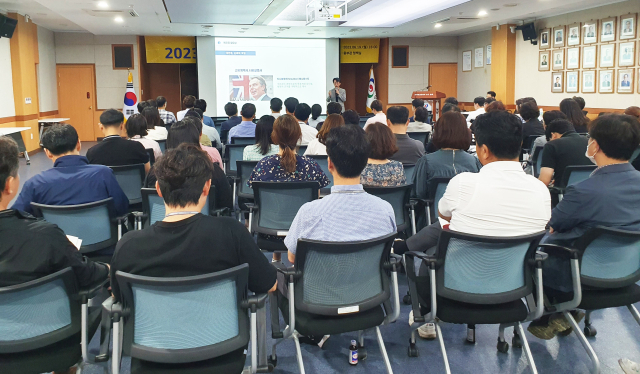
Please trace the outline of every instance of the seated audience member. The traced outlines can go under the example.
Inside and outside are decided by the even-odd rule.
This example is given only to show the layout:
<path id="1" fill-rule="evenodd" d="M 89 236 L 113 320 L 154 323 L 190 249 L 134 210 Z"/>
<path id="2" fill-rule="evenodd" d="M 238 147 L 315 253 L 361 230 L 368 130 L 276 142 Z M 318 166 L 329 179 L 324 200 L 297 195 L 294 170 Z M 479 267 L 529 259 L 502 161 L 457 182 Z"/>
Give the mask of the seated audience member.
<path id="1" fill-rule="evenodd" d="M 640 119 L 640 107 L 635 106 L 631 106 L 631 107 L 626 108 L 624 112 L 625 115 L 629 115 L 633 116 L 638 119 Z"/>
<path id="2" fill-rule="evenodd" d="M 196 98 L 191 95 L 187 95 L 183 98 L 182 102 L 185 109 L 178 112 L 177 111 L 176 117 L 177 121 L 181 121 L 184 117 L 187 112 L 195 106 Z"/>
<path id="3" fill-rule="evenodd" d="M 99 127 L 104 135 L 104 139 L 92 147 L 87 152 L 86 157 L 90 164 L 96 164 L 108 166 L 118 166 L 140 164 L 144 164 L 146 173 L 150 167 L 149 156 L 144 146 L 140 142 L 127 140 L 121 137 L 124 126 L 124 115 L 116 109 L 110 109 L 103 112 L 100 117 Z"/>
<path id="4" fill-rule="evenodd" d="M 432 132 L 432 126 L 426 123 L 428 116 L 428 111 L 424 108 L 417 108 L 414 115 L 415 119 L 414 122 L 410 122 L 407 129 L 407 132 Z M 380 123 L 386 123 L 385 121 Z M 452 105 L 454 104 L 449 104 Z"/>
<path id="5" fill-rule="evenodd" d="M 562 182 L 564 171 L 567 166 L 582 165 L 593 165 L 585 155 L 585 152 L 588 142 L 587 138 L 576 133 L 572 124 L 567 120 L 556 120 L 547 125 L 545 132 L 546 136 L 549 141 L 544 145 L 539 178 L 545 185 L 550 185 L 553 180 L 556 187 L 563 187 Z"/>
<path id="6" fill-rule="evenodd" d="M 128 212 L 128 199 L 122 190 L 110 169 L 102 165 L 90 165 L 86 157 L 80 155 L 81 146 L 76 130 L 70 125 L 64 124 L 51 126 L 43 135 L 42 142 L 46 156 L 53 161 L 53 168 L 42 172 L 26 181 L 12 209 L 23 211 L 32 214 L 31 202 L 49 205 L 75 205 L 99 201 L 112 197 L 116 214 L 120 216 Z"/>
<path id="7" fill-rule="evenodd" d="M 506 109 L 504 105 L 501 101 L 495 101 L 495 100 L 490 103 L 491 104 L 485 105 L 485 112 L 488 113 L 494 111 L 506 111 Z"/>
<path id="8" fill-rule="evenodd" d="M 280 116 L 283 104 L 282 100 L 278 98 L 272 98 L 270 102 L 270 104 L 271 116 L 275 118 L 274 119 Z"/>
<path id="9" fill-rule="evenodd" d="M 311 116 L 308 121 L 308 125 L 314 128 L 317 128 L 318 123 L 320 122 L 319 118 L 322 112 L 322 106 L 318 104 L 314 104 L 311 108 Z"/>
<path id="10" fill-rule="evenodd" d="M 327 117 L 331 114 L 339 114 L 339 116 L 342 112 L 342 107 L 339 103 L 335 102 L 329 102 L 331 103 L 327 103 Z M 319 121 L 317 125 L 316 126 L 316 131 L 320 131 L 323 125 L 324 121 Z"/>
<path id="11" fill-rule="evenodd" d="M 495 99 L 496 97 L 496 93 L 493 91 L 488 91 L 487 94 L 486 98 L 491 98 Z"/>
<path id="12" fill-rule="evenodd" d="M 157 109 L 158 109 L 158 107 L 157 103 L 155 99 L 149 99 L 145 101 L 149 104 L 148 105 Z"/>
<path id="13" fill-rule="evenodd" d="M 580 134 L 586 134 L 588 131 L 587 125 L 588 127 L 589 120 L 582 112 L 577 102 L 572 99 L 568 98 L 561 101 L 559 108 L 567 117 L 567 120 L 572 123 L 575 131 Z"/>
<path id="14" fill-rule="evenodd" d="M 286 114 L 294 115 L 295 110 L 297 106 L 299 103 L 298 99 L 297 99 L 293 97 L 290 97 L 284 100 L 285 110 Z"/>
<path id="15" fill-rule="evenodd" d="M 578 96 L 574 96 L 572 99 L 578 103 L 580 109 L 586 118 L 588 111 L 584 110 L 584 109 L 586 105 L 584 98 Z"/>
<path id="16" fill-rule="evenodd" d="M 412 102 L 412 110 L 414 114 L 418 107 L 419 108 L 425 108 L 425 104 L 424 100 L 420 99 L 413 99 Z M 409 119 L 410 123 L 411 122 L 415 121 L 414 116 L 411 116 Z"/>
<path id="17" fill-rule="evenodd" d="M 157 141 L 147 138 L 148 131 L 147 130 L 147 123 L 145 117 L 140 114 L 136 113 L 129 117 L 126 123 L 126 129 L 127 137 L 131 140 L 136 141 L 142 144 L 145 149 L 152 149 L 154 154 L 154 158 L 158 159 L 162 154 L 160 147 Z"/>
<path id="18" fill-rule="evenodd" d="M 271 135 L 273 130 L 273 126 L 275 119 L 272 115 L 263 115 L 257 122 L 255 132 L 256 144 L 254 145 L 245 147 L 243 153 L 243 161 L 258 161 L 264 157 L 277 154 L 279 150 L 279 146 L 273 143 Z"/>
<path id="19" fill-rule="evenodd" d="M 422 199 L 429 199 L 429 184 L 435 178 L 451 178 L 463 172 L 477 173 L 482 166 L 478 158 L 466 152 L 471 144 L 471 134 L 467 126 L 463 115 L 453 111 L 442 114 L 434 127 L 433 140 L 434 144 L 438 150 L 423 156 L 417 161 L 414 173 L 414 180 L 407 183 L 414 183 L 416 196 Z"/>
<path id="20" fill-rule="evenodd" d="M 206 125 L 204 119 L 209 117 L 204 116 L 203 112 L 200 108 L 196 107 L 186 113 L 185 117 L 192 117 L 202 122 L 202 135 L 200 141 L 201 144 L 205 146 L 214 147 L 220 152 L 223 148 L 219 133 L 218 132 L 213 125 Z M 210 121 L 213 123 L 213 120 Z"/>
<path id="21" fill-rule="evenodd" d="M 146 101 L 140 101 L 136 106 L 138 110 L 138 113 L 142 113 L 143 109 L 150 106 Z"/>
<path id="22" fill-rule="evenodd" d="M 520 115 L 524 121 L 523 126 L 523 143 L 522 147 L 525 149 L 530 149 L 532 142 L 528 137 L 536 135 L 541 136 L 545 134 L 543 124 L 538 120 L 539 112 L 538 105 L 534 102 L 530 101 L 522 104 L 520 110 Z"/>
<path id="23" fill-rule="evenodd" d="M 327 116 L 326 120 L 324 122 L 322 127 L 319 131 L 316 138 L 310 141 L 307 148 L 304 153 L 304 156 L 313 155 L 327 155 L 326 150 L 325 142 L 327 136 L 331 129 L 341 126 L 345 124 L 343 117 L 339 114 L 332 114 Z"/>
<path id="24" fill-rule="evenodd" d="M 160 118 L 161 118 L 165 126 L 169 126 L 178 121 L 173 113 L 166 110 L 167 104 L 167 99 L 163 96 L 158 96 L 155 101 L 156 101 L 156 106 L 158 110 Z"/>
<path id="25" fill-rule="evenodd" d="M 185 116 L 185 117 L 182 121 L 186 124 L 190 124 L 195 127 L 199 134 L 199 142 L 201 146 L 201 149 L 205 151 L 210 157 L 213 163 L 218 164 L 221 168 L 223 167 L 222 158 L 220 154 L 216 148 L 208 146 L 203 145 L 201 140 L 203 136 L 202 131 L 203 125 L 200 119 L 196 117 L 189 116 Z M 177 147 L 176 143 L 173 147 Z"/>
<path id="26" fill-rule="evenodd" d="M 488 97 L 486 98 L 485 99 L 484 105 L 485 113 L 487 108 L 491 103 L 496 101 L 497 100 L 491 97 Z"/>
<path id="27" fill-rule="evenodd" d="M 256 112 L 256 108 L 254 104 L 250 103 L 244 104 L 240 113 L 241 114 L 242 122 L 238 125 L 234 127 L 229 131 L 227 140 L 228 144 L 232 143 L 231 139 L 234 137 L 255 137 L 255 132 L 256 124 L 252 122 L 255 117 Z"/>
<path id="28" fill-rule="evenodd" d="M 452 103 L 446 103 L 448 104 L 444 104 L 441 110 L 440 114 L 443 115 L 443 114 L 451 111 L 454 112 L 461 113 L 459 106 L 451 104 Z M 432 153 L 436 152 L 439 148 L 434 144 L 433 140 L 433 136 L 431 136 L 425 148 L 427 154 L 428 153 Z M 431 130 L 434 134 L 435 132 L 435 123 Z M 409 126 L 410 128 L 411 126 L 411 122 Z"/>
<path id="29" fill-rule="evenodd" d="M 238 115 L 238 111 L 237 104 L 232 102 L 228 102 L 224 107 L 225 113 L 230 118 L 226 121 L 222 122 L 220 129 L 221 135 L 229 132 L 231 128 L 232 128 L 238 125 L 242 122 L 242 118 Z"/>
<path id="30" fill-rule="evenodd" d="M 166 140 L 167 136 L 167 130 L 161 118 L 157 109 L 149 106 L 148 105 L 141 113 L 145 118 L 147 122 L 147 127 L 148 133 L 147 138 L 157 141 L 162 140 Z"/>
<path id="31" fill-rule="evenodd" d="M 215 128 L 214 120 L 210 117 L 203 114 L 206 112 L 207 104 L 207 102 L 203 99 L 197 99 L 194 105 L 194 109 L 200 109 L 202 112 L 202 116 L 203 124 L 206 126 L 210 127 Z"/>
<path id="32" fill-rule="evenodd" d="M 195 109 L 190 109 L 185 115 L 183 118 L 191 118 L 202 123 L 203 119 L 203 114 L 201 110 L 197 108 L 193 108 Z M 213 146 L 212 142 L 208 136 L 201 131 L 206 127 L 202 124 L 201 128 L 200 145 L 209 147 Z"/>
<path id="33" fill-rule="evenodd" d="M 360 126 L 360 117 L 356 111 L 352 110 L 347 110 L 341 114 L 343 117 L 346 125 L 353 125 Z"/>
<path id="34" fill-rule="evenodd" d="M 313 127 L 309 126 L 306 122 L 310 115 L 311 109 L 306 103 L 301 103 L 296 106 L 294 113 L 294 116 L 297 120 L 301 129 L 301 139 L 299 145 L 308 145 L 312 140 L 316 139 L 318 131 Z"/>
<path id="35" fill-rule="evenodd" d="M 390 159 L 406 164 L 415 164 L 418 159 L 424 155 L 425 151 L 425 145 L 420 141 L 412 139 L 406 134 L 408 125 L 409 124 L 408 117 L 409 112 L 407 108 L 399 106 L 394 106 L 387 109 L 387 124 L 396 137 L 396 145 L 398 150 Z"/>
<path id="36" fill-rule="evenodd" d="M 168 149 L 166 153 L 154 166 L 157 177 L 155 188 L 164 200 L 167 214 L 164 219 L 143 230 L 128 232 L 118 243 L 111 264 L 111 277 L 115 280 L 115 272 L 120 271 L 141 276 L 162 277 L 182 277 L 208 274 L 228 269 L 245 263 L 249 265 L 249 290 L 256 293 L 273 292 L 276 288 L 276 270 L 268 262 L 244 226 L 232 218 L 208 216 L 199 213 L 205 206 L 210 189 L 212 171 L 216 168 L 205 153 L 195 144 L 183 144 L 173 149 Z M 225 355 L 198 363 L 198 368 L 209 368 L 209 372 L 240 373 L 244 367 L 246 346 Z M 142 372 L 146 369 L 158 369 L 158 364 L 132 359 L 131 372 Z M 112 282 L 112 292 L 116 301 L 122 301 L 118 282 Z"/>
<path id="37" fill-rule="evenodd" d="M 481 97 L 476 97 L 474 100 L 474 108 L 475 110 L 469 113 L 466 119 L 467 123 L 468 121 L 469 123 L 468 127 L 472 121 L 479 115 L 485 113 L 485 109 L 484 106 L 485 102 L 485 98 Z"/>
<path id="38" fill-rule="evenodd" d="M 532 161 L 534 152 L 537 147 L 544 147 L 548 140 L 546 136 L 546 131 L 547 125 L 557 119 L 562 119 L 566 120 L 566 116 L 561 111 L 557 110 L 548 111 L 543 114 L 543 128 L 545 131 L 545 133 L 534 140 L 531 146 L 531 151 L 529 157 L 529 161 Z M 529 163 L 525 169 L 526 174 L 532 174 L 532 167 Z"/>
<path id="39" fill-rule="evenodd" d="M 595 119 L 590 126 L 590 137 L 586 152 L 587 157 L 598 166 L 588 179 L 567 187 L 563 198 L 553 210 L 548 224 L 550 233 L 545 242 L 572 247 L 575 241 L 590 229 L 599 226 L 632 231 L 640 231 L 640 221 L 637 214 L 640 209 L 640 173 L 629 164 L 629 160 L 640 142 L 640 125 L 635 117 L 624 115 L 613 114 Z M 551 255 L 544 263 L 543 271 L 545 294 L 553 304 L 570 300 L 573 296 L 572 279 L 566 262 Z M 533 322 L 528 329 L 533 335 L 542 339 L 552 339 L 556 333 L 568 330 L 572 326 L 560 315 L 552 315 Z M 572 313 L 581 319 L 583 314 Z"/>
<path id="40" fill-rule="evenodd" d="M 441 110 L 441 114 L 443 114 L 450 111 L 461 113 L 461 111 L 459 107 L 455 105 L 451 104 L 444 104 Z"/>
<path id="41" fill-rule="evenodd" d="M 452 104 L 457 106 L 459 104 L 457 98 L 453 97 L 447 97 L 444 102 L 444 104 Z"/>
<path id="42" fill-rule="evenodd" d="M 367 139 L 370 145 L 370 150 L 366 167 L 361 173 L 360 182 L 363 185 L 377 187 L 388 187 L 405 185 L 407 183 L 403 165 L 397 161 L 387 159 L 394 154 L 398 149 L 396 145 L 396 138 L 387 125 L 379 122 L 368 125 L 365 131 Z"/>
<path id="43" fill-rule="evenodd" d="M 176 148 L 182 144 L 190 144 L 197 145 L 203 148 L 199 143 L 199 131 L 197 128 L 195 119 L 186 117 L 181 121 L 177 122 L 170 128 L 166 146 L 167 150 Z M 217 160 L 213 162 L 213 170 L 211 174 L 211 181 L 216 190 L 216 202 L 215 206 L 218 208 L 233 208 L 233 195 L 231 187 L 222 168 L 222 163 Z M 154 167 L 152 167 L 144 183 L 146 188 L 153 188 L 157 180 Z M 209 153 L 205 151 L 211 160 L 214 160 Z"/>
<path id="44" fill-rule="evenodd" d="M 369 124 L 375 123 L 377 122 L 381 123 L 386 124 L 387 118 L 383 110 L 382 102 L 378 100 L 373 100 L 370 105 L 372 112 L 374 115 L 368 118 L 366 122 L 364 127 L 365 131 Z"/>

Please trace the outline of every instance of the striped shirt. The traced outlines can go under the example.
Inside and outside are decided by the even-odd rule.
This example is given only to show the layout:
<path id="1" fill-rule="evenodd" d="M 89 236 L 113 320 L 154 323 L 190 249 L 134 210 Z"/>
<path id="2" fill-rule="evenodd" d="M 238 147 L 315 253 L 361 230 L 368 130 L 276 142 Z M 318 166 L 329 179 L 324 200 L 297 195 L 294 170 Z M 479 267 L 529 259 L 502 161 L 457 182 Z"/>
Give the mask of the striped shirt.
<path id="1" fill-rule="evenodd" d="M 170 125 L 176 122 L 176 118 L 172 112 L 167 111 L 163 109 L 159 109 L 159 115 L 160 117 L 163 121 L 165 125 Z"/>
<path id="2" fill-rule="evenodd" d="M 299 210 L 284 241 L 285 245 L 292 254 L 296 253 L 298 239 L 306 239 L 343 242 L 348 241 L 364 241 L 387 235 L 396 231 L 395 215 L 392 206 L 387 202 L 364 191 L 362 185 L 336 185 L 331 188 L 331 194 L 321 199 L 304 204 Z"/>

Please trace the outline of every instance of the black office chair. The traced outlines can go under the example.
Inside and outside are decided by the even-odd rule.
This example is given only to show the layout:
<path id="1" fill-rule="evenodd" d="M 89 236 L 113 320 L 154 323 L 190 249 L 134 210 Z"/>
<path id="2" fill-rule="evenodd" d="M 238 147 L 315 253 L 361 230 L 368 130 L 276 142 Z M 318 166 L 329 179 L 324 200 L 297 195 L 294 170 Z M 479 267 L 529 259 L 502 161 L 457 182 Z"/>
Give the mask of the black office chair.
<path id="1" fill-rule="evenodd" d="M 252 145 L 256 143 L 256 141 L 255 137 L 232 137 L 231 139 L 231 143 L 229 144 L 237 144 Z"/>
<path id="2" fill-rule="evenodd" d="M 567 187 L 576 184 L 585 180 L 589 178 L 592 172 L 596 169 L 597 165 L 574 165 L 572 166 L 567 166 L 563 174 L 561 182 L 558 186 L 549 187 L 550 191 L 557 194 L 560 201 L 562 199 Z"/>
<path id="3" fill-rule="evenodd" d="M 534 148 L 532 152 L 532 155 L 531 160 L 527 160 L 527 164 L 531 165 L 534 178 L 539 178 L 541 165 L 543 150 L 544 146 L 539 146 L 535 148 Z"/>
<path id="4" fill-rule="evenodd" d="M 147 148 L 145 149 L 148 154 L 149 158 L 150 166 L 153 166 L 155 162 L 155 155 L 154 150 L 150 148 Z"/>
<path id="5" fill-rule="evenodd" d="M 506 327 L 514 326 L 514 337 L 511 343 L 516 347 L 523 347 L 533 373 L 537 372 L 521 322 L 536 320 L 543 314 L 542 273 L 542 263 L 547 255 L 535 252 L 545 232 L 519 237 L 487 237 L 465 234 L 444 229 L 440 236 L 435 255 L 431 256 L 423 252 L 406 252 L 404 257 L 414 319 L 408 352 L 409 357 L 417 357 L 416 330 L 423 322 L 434 322 L 445 366 L 446 373 L 450 373 L 448 361 L 439 322 L 474 325 L 479 324 L 499 324 L 498 350 L 503 353 L 508 351 L 509 345 L 505 340 L 504 331 Z M 423 260 L 420 267 L 429 275 L 416 274 L 416 258 Z"/>
<path id="6" fill-rule="evenodd" d="M 225 160 L 225 165 L 226 169 L 225 171 L 227 175 L 235 177 L 236 173 L 237 161 L 242 161 L 244 149 L 249 145 L 246 144 L 230 144 L 225 147 L 225 152 L 227 156 L 227 160 Z M 235 189 L 234 194 L 235 196 Z"/>
<path id="7" fill-rule="evenodd" d="M 296 347 L 296 355 L 300 372 L 304 374 L 304 367 L 298 338 L 301 334 L 307 336 L 335 335 L 358 330 L 359 359 L 363 359 L 365 355 L 363 332 L 374 328 L 387 372 L 392 373 L 391 365 L 378 326 L 393 323 L 399 316 L 400 308 L 398 296 L 397 267 L 401 258 L 390 254 L 392 244 L 396 234 L 392 233 L 383 237 L 361 242 L 325 242 L 302 239 L 298 241 L 294 268 L 276 267 L 284 275 L 288 282 L 288 294 L 286 298 L 279 294 L 274 293 L 270 295 L 272 330 L 272 337 L 279 340 L 272 346 L 271 363 L 277 362 L 276 345 L 290 338 L 294 340 Z M 280 329 L 278 306 L 287 325 L 284 331 Z"/>
<path id="8" fill-rule="evenodd" d="M 162 221 L 166 214 L 166 209 L 163 198 L 159 196 L 155 188 L 141 188 L 142 202 L 142 214 L 137 217 L 136 226 L 138 230 L 148 227 L 158 221 Z M 201 214 L 219 216 L 228 208 L 220 209 L 216 209 L 215 201 L 216 191 L 215 186 L 211 185 L 207 198 L 207 202 L 201 212 Z"/>
<path id="9" fill-rule="evenodd" d="M 318 199 L 319 184 L 315 182 L 252 182 L 255 204 L 245 204 L 249 209 L 249 232 L 258 234 L 257 244 L 261 250 L 269 252 L 286 252 L 287 248 L 282 241 L 287 234 L 292 222 L 301 206 L 308 202 Z"/>
<path id="10" fill-rule="evenodd" d="M 303 156 L 306 151 L 308 146 L 306 145 L 299 145 L 297 148 L 297 154 L 301 156 Z"/>
<path id="11" fill-rule="evenodd" d="M 166 150 L 166 139 L 162 140 L 157 140 L 158 143 L 162 154 L 165 154 Z"/>
<path id="12" fill-rule="evenodd" d="M 433 178 L 429 183 L 429 195 L 427 199 L 414 199 L 424 203 L 427 221 L 427 225 L 430 225 L 436 221 L 438 217 L 438 205 L 440 200 L 443 196 L 446 191 L 446 189 L 451 178 Z"/>
<path id="13" fill-rule="evenodd" d="M 543 134 L 539 135 L 530 135 L 526 138 L 523 141 L 522 146 L 522 150 L 527 154 L 531 154 L 531 150 L 533 143 L 538 137 L 543 136 Z"/>
<path id="14" fill-rule="evenodd" d="M 430 132 L 407 132 L 407 135 L 412 139 L 420 141 L 425 147 L 426 149 L 426 144 L 428 143 L 429 139 Z"/>
<path id="15" fill-rule="evenodd" d="M 307 157 L 314 159 L 318 164 L 329 180 L 330 184 L 321 189 L 322 195 L 329 194 L 334 182 L 333 180 L 333 176 L 330 172 L 328 168 L 328 155 L 308 155 Z"/>
<path id="16" fill-rule="evenodd" d="M 139 210 L 142 199 L 140 191 L 143 186 L 146 175 L 144 164 L 132 164 L 134 165 L 113 166 L 109 166 L 113 173 L 118 183 L 129 200 L 129 207 L 130 211 Z"/>
<path id="17" fill-rule="evenodd" d="M 364 186 L 364 190 L 368 193 L 378 197 L 388 202 L 393 207 L 396 221 L 397 231 L 399 233 L 405 232 L 411 224 L 411 235 L 415 235 L 416 231 L 415 210 L 414 211 L 415 203 L 410 202 L 411 191 L 413 186 L 409 184 L 406 185 L 390 187 L 378 187 Z"/>
<path id="18" fill-rule="evenodd" d="M 236 188 L 238 200 L 238 207 L 241 213 L 249 212 L 249 208 L 244 204 L 249 203 L 254 203 L 254 195 L 253 190 L 248 184 L 249 179 L 258 161 L 236 161 L 237 176 L 236 180 L 237 184 Z"/>
<path id="19" fill-rule="evenodd" d="M 407 184 L 411 184 L 415 185 L 415 182 L 413 178 L 414 178 L 415 164 L 403 164 L 404 172 L 405 172 L 406 182 Z"/>

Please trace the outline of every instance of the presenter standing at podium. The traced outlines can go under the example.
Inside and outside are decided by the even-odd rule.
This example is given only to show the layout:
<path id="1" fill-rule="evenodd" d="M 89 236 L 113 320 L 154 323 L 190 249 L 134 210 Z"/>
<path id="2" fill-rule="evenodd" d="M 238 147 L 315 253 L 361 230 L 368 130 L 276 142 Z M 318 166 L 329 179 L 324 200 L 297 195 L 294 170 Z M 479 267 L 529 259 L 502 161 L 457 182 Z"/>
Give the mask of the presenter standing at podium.
<path id="1" fill-rule="evenodd" d="M 346 111 L 345 110 L 344 102 L 346 101 L 346 90 L 341 88 L 340 87 L 341 83 L 339 78 L 334 78 L 333 80 L 334 88 L 328 92 L 327 102 L 338 102 L 342 108 L 342 112 Z"/>

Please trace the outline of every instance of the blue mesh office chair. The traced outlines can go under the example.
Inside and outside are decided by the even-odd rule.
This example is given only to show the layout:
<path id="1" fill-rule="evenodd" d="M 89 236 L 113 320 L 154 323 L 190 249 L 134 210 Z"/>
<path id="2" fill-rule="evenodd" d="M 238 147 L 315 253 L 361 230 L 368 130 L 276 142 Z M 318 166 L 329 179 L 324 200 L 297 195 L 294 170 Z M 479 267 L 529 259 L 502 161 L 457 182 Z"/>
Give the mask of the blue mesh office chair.
<path id="1" fill-rule="evenodd" d="M 142 214 L 137 222 L 137 229 L 140 230 L 148 227 L 158 221 L 161 221 L 165 218 L 166 210 L 163 198 L 158 195 L 156 189 L 152 188 L 141 188 L 142 202 Z M 205 215 L 220 215 L 215 206 L 215 186 L 212 185 L 210 189 L 206 204 L 201 213 Z"/>
<path id="2" fill-rule="evenodd" d="M 301 156 L 303 156 L 306 151 L 308 146 L 306 145 L 299 145 L 297 148 L 297 154 Z"/>
<path id="3" fill-rule="evenodd" d="M 140 276 L 117 271 L 116 278 L 119 285 L 122 302 L 110 305 L 108 309 L 113 321 L 113 346 L 112 373 L 119 374 L 122 353 L 136 359 L 157 363 L 172 364 L 184 364 L 185 369 L 196 362 L 205 362 L 245 347 L 251 339 L 251 370 L 254 374 L 257 369 L 257 309 L 264 307 L 267 295 L 248 296 L 248 284 L 249 268 L 246 263 L 229 269 L 209 274 L 174 278 Z M 212 362 L 212 373 L 232 372 L 238 365 L 240 373 L 244 364 L 243 360 L 220 367 Z"/>
<path id="4" fill-rule="evenodd" d="M 236 176 L 237 168 L 236 170 L 237 165 L 237 161 L 243 161 L 243 155 L 244 149 L 249 145 L 245 144 L 230 144 L 225 147 L 225 151 L 227 154 L 229 160 L 225 162 L 226 168 L 226 174 L 232 176 Z M 235 184 L 234 186 L 234 197 L 235 195 Z"/>
<path id="5" fill-rule="evenodd" d="M 254 203 L 254 196 L 253 189 L 247 185 L 251 174 L 256 165 L 257 165 L 258 161 L 236 161 L 237 179 L 238 187 L 236 188 L 238 200 L 238 207 L 241 212 L 249 212 L 249 208 L 244 204 L 249 203 Z"/>
<path id="6" fill-rule="evenodd" d="M 589 178 L 592 172 L 596 169 L 597 165 L 582 165 L 578 166 L 574 165 L 575 166 L 567 166 L 563 174 L 562 179 L 558 185 L 558 186 L 551 187 L 549 188 L 552 193 L 558 194 L 559 200 L 563 200 L 562 199 L 567 187 L 583 181 Z"/>
<path id="7" fill-rule="evenodd" d="M 328 168 L 328 156 L 324 155 L 310 155 L 306 157 L 308 157 L 314 159 L 328 178 L 330 182 L 327 186 L 321 189 L 322 194 L 326 194 L 330 193 L 330 190 L 333 185 L 333 177 Z"/>
<path id="8" fill-rule="evenodd" d="M 633 153 L 631 159 L 629 161 L 630 163 L 634 161 L 640 154 L 640 147 L 638 147 Z"/>
<path id="9" fill-rule="evenodd" d="M 543 312 L 542 277 L 542 263 L 547 255 L 535 252 L 544 232 L 518 237 L 484 237 L 443 230 L 439 239 L 436 253 L 433 257 L 421 252 L 407 252 L 404 257 L 414 318 L 408 354 L 413 357 L 417 356 L 415 331 L 423 322 L 434 322 L 445 366 L 446 372 L 450 372 L 439 321 L 462 324 L 499 324 L 498 351 L 507 352 L 509 346 L 504 337 L 505 327 L 514 326 L 514 337 L 512 342 L 515 347 L 523 346 L 533 373 L 537 372 L 521 323 L 539 318 Z M 416 258 L 422 259 L 421 274 L 416 269 Z"/>
<path id="10" fill-rule="evenodd" d="M 109 166 L 113 173 L 118 183 L 129 200 L 130 210 L 132 209 L 132 206 L 139 205 L 142 200 L 140 191 L 143 186 L 146 175 L 144 164 L 135 164 L 133 165 L 113 166 Z"/>
<path id="11" fill-rule="evenodd" d="M 166 150 L 166 139 L 162 140 L 157 140 L 158 143 L 162 154 L 165 154 Z"/>
<path id="12" fill-rule="evenodd" d="M 286 252 L 287 248 L 282 241 L 287 234 L 292 222 L 301 206 L 308 202 L 318 199 L 319 184 L 315 182 L 252 182 L 255 204 L 246 204 L 249 209 L 249 233 L 259 233 L 257 243 L 260 249 L 269 252 Z M 281 240 L 269 239 L 267 235 L 277 238 Z"/>
<path id="13" fill-rule="evenodd" d="M 360 117 L 359 124 L 361 128 L 365 128 L 364 127 L 366 123 L 366 121 L 371 117 Z"/>
<path id="14" fill-rule="evenodd" d="M 397 233 L 392 233 L 383 237 L 361 242 L 325 242 L 300 239 L 297 246 L 295 266 L 287 269 L 282 267 L 278 268 L 288 281 L 288 294 L 286 298 L 278 292 L 270 295 L 272 327 L 272 337 L 279 340 L 272 346 L 271 363 L 277 363 L 276 345 L 290 338 L 295 342 L 297 358 L 300 372 L 305 373 L 298 337 L 301 335 L 312 336 L 332 335 L 355 331 L 359 332 L 359 359 L 365 358 L 363 331 L 375 328 L 380 349 L 388 373 L 392 373 L 391 367 L 380 331 L 378 326 L 396 321 L 400 311 L 397 280 L 397 265 L 400 261 L 400 257 L 390 255 L 391 246 Z M 279 325 L 278 306 L 287 326 L 282 332 Z"/>
<path id="15" fill-rule="evenodd" d="M 390 203 L 394 210 L 397 229 L 398 233 L 405 232 L 409 227 L 411 223 L 412 235 L 416 234 L 415 212 L 414 208 L 415 204 L 410 203 L 410 195 L 413 186 L 409 184 L 401 186 L 393 187 L 374 187 L 364 186 L 364 190 L 368 193 L 378 197 Z"/>
<path id="16" fill-rule="evenodd" d="M 256 140 L 255 137 L 232 137 L 230 140 L 232 145 L 233 144 L 252 145 L 256 144 Z"/>
<path id="17" fill-rule="evenodd" d="M 405 172 L 406 182 L 407 184 L 411 184 L 415 185 L 414 177 L 415 165 L 416 164 L 403 164 L 404 172 Z"/>
<path id="18" fill-rule="evenodd" d="M 640 323 L 640 315 L 633 304 L 640 301 L 640 286 L 636 284 L 640 279 L 640 232 L 635 232 L 598 226 L 589 230 L 581 237 L 575 241 L 574 249 L 550 244 L 540 245 L 549 255 L 570 261 L 573 290 L 573 299 L 565 302 L 546 306 L 546 312 L 562 312 L 571 325 L 578 338 L 587 352 L 593 363 L 592 372 L 599 373 L 600 365 L 597 355 L 584 336 L 594 337 L 598 331 L 591 325 L 590 316 L 592 311 L 623 306 L 627 307 L 638 323 Z M 579 326 L 569 311 L 576 308 L 586 310 L 584 333 L 580 330 Z"/>
<path id="19" fill-rule="evenodd" d="M 154 150 L 150 148 L 147 148 L 145 149 L 149 157 L 150 162 L 150 166 L 153 166 L 155 162 L 155 155 Z"/>
<path id="20" fill-rule="evenodd" d="M 430 132 L 407 132 L 407 135 L 412 139 L 420 141 L 425 147 L 429 140 Z"/>
<path id="21" fill-rule="evenodd" d="M 438 205 L 440 200 L 446 191 L 446 189 L 451 178 L 433 178 L 429 183 L 429 198 L 420 200 L 425 204 L 425 208 L 427 220 L 427 225 L 430 225 L 437 220 L 438 214 Z"/>
<path id="22" fill-rule="evenodd" d="M 535 148 L 534 148 L 532 152 L 532 156 L 530 160 L 526 162 L 532 166 L 533 177 L 538 178 L 540 174 L 541 163 L 542 159 L 543 149 L 544 147 L 539 146 Z"/>
<path id="23" fill-rule="evenodd" d="M 0 361 L 0 373 L 38 373 L 56 371 L 64 371 L 78 363 L 81 364 L 76 372 L 80 373 L 83 362 L 90 362 L 93 357 L 89 357 L 87 347 L 89 339 L 98 326 L 100 309 L 89 315 L 88 310 L 88 300 L 96 295 L 106 284 L 107 280 L 92 289 L 80 291 L 77 285 L 75 275 L 70 267 L 36 280 L 17 285 L 0 288 L 0 355 L 4 357 Z"/>
<path id="24" fill-rule="evenodd" d="M 528 137 L 523 140 L 522 147 L 523 151 L 528 154 L 531 154 L 531 150 L 533 143 L 538 137 L 543 136 L 541 135 L 529 135 Z"/>
<path id="25" fill-rule="evenodd" d="M 113 247 L 122 236 L 122 225 L 123 217 L 116 217 L 113 205 L 113 198 L 109 198 L 95 202 L 83 204 L 62 206 L 54 206 L 30 202 L 35 216 L 42 217 L 47 221 L 57 225 L 63 230 L 66 235 L 71 235 L 82 239 L 82 244 L 80 249 L 80 253 L 87 254 L 111 247 Z"/>

